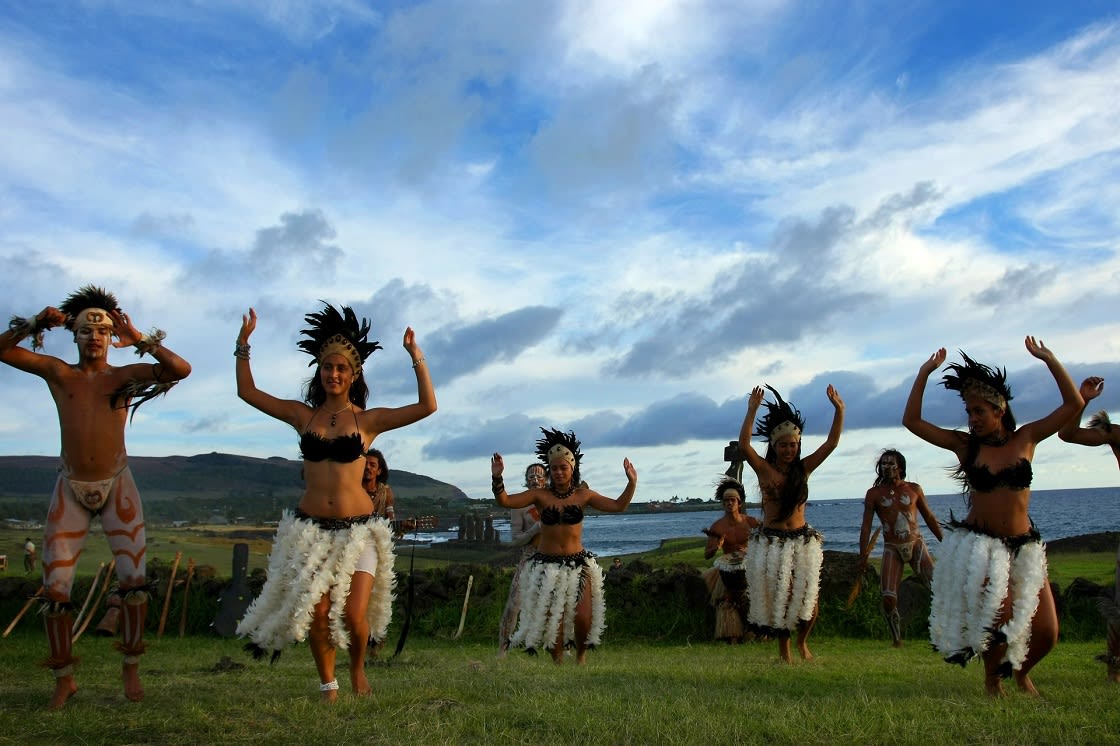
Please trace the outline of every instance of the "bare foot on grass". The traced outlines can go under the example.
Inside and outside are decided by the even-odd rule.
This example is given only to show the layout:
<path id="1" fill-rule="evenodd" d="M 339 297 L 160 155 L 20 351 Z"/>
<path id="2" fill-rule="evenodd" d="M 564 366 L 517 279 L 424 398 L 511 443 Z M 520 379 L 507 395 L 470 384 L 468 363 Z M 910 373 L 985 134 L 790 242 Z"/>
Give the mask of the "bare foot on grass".
<path id="1" fill-rule="evenodd" d="M 788 638 L 783 637 L 779 639 L 779 656 L 782 661 L 787 664 L 791 664 L 793 663 L 791 651 L 790 642 Z"/>
<path id="2" fill-rule="evenodd" d="M 1032 697 L 1038 697 L 1041 696 L 1028 675 L 1024 674 L 1015 673 L 1014 676 L 1016 683 L 1020 691 Z"/>
<path id="3" fill-rule="evenodd" d="M 1003 688 L 1001 679 L 997 676 L 993 677 L 985 677 L 985 693 L 992 698 L 1001 698 L 1006 696 L 1005 692 Z"/>
<path id="4" fill-rule="evenodd" d="M 73 675 L 60 677 L 56 679 L 56 688 L 50 700 L 49 705 L 49 710 L 59 710 L 65 705 L 69 698 L 75 694 L 78 688 Z"/>
<path id="5" fill-rule="evenodd" d="M 359 696 L 369 696 L 371 693 L 371 688 L 363 669 L 359 668 L 357 671 L 351 670 L 351 676 L 352 688 L 353 692 Z"/>

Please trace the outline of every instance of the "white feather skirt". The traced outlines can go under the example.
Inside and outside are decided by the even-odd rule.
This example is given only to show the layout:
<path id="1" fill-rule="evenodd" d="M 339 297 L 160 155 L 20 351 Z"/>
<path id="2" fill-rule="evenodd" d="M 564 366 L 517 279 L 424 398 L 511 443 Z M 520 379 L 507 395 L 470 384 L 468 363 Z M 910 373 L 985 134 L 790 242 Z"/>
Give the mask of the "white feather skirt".
<path id="1" fill-rule="evenodd" d="M 811 621 L 818 602 L 820 574 L 823 563 L 823 537 L 808 525 L 796 532 L 761 529 L 755 531 L 748 542 L 746 552 L 747 595 L 750 603 L 748 621 L 754 631 L 770 635 L 778 635 L 794 631 L 800 623 Z"/>
<path id="2" fill-rule="evenodd" d="M 305 640 L 312 620 L 313 608 L 324 595 L 329 593 L 331 604 L 329 613 L 331 640 L 335 648 L 348 649 L 349 633 L 345 626 L 343 613 L 357 561 L 367 547 L 372 546 L 377 556 L 367 613 L 371 640 L 385 640 L 392 612 L 393 590 L 395 586 L 394 555 L 391 529 L 387 521 L 377 518 L 341 529 L 328 530 L 307 519 L 297 518 L 292 511 L 285 511 L 280 522 L 269 558 L 266 583 L 237 627 L 237 635 L 248 638 L 260 649 L 277 652 L 288 644 Z"/>
<path id="3" fill-rule="evenodd" d="M 963 526 L 954 525 L 947 528 L 940 546 L 933 577 L 930 622 L 930 642 L 948 661 L 963 664 L 987 651 L 997 637 L 1008 644 L 1003 661 L 1017 671 L 1025 659 L 1031 635 L 1031 623 L 1038 607 L 1039 594 L 1047 580 L 1047 564 L 1044 546 L 1040 540 L 1029 541 L 1015 550 L 1009 549 L 1002 539 L 974 532 Z M 1001 607 L 1009 597 L 1011 608 L 1010 618 L 997 627 Z"/>
<path id="4" fill-rule="evenodd" d="M 554 650 L 562 625 L 564 646 L 576 645 L 574 624 L 576 607 L 585 591 L 591 594 L 592 619 L 587 641 L 589 648 L 599 645 L 605 625 L 605 604 L 603 590 L 603 574 L 594 556 L 587 551 L 579 554 L 561 558 L 538 554 L 530 558 L 523 569 L 520 576 L 521 606 L 517 628 L 511 639 L 511 646 L 524 648 L 531 653 L 543 647 L 548 650 Z"/>

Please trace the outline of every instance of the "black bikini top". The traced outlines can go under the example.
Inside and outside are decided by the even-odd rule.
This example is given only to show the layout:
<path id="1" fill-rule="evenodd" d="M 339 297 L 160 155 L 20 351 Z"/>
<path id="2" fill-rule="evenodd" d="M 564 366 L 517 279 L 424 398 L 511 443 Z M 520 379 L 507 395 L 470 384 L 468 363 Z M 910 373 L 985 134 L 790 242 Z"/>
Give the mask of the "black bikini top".
<path id="1" fill-rule="evenodd" d="M 980 492 L 990 492 L 998 488 L 1005 488 L 1015 491 L 1019 491 L 1029 488 L 1032 482 L 1033 474 L 1031 462 L 1022 457 L 1019 461 L 993 474 L 987 465 L 978 465 L 974 463 L 964 467 L 965 476 L 971 489 Z"/>
<path id="2" fill-rule="evenodd" d="M 578 505 L 565 505 L 562 510 L 554 506 L 550 506 L 541 511 L 541 522 L 546 525 L 555 525 L 561 523 L 569 525 L 574 525 L 582 522 L 584 515 L 582 507 Z"/>
<path id="3" fill-rule="evenodd" d="M 350 463 L 364 456 L 364 445 L 359 431 L 350 434 L 329 439 L 323 437 L 307 429 L 301 434 L 299 444 L 301 455 L 305 461 L 314 462 L 330 461 L 344 463 Z M 314 418 L 314 414 L 308 423 L 308 429 Z M 357 417 L 354 411 L 355 426 L 357 427 Z"/>

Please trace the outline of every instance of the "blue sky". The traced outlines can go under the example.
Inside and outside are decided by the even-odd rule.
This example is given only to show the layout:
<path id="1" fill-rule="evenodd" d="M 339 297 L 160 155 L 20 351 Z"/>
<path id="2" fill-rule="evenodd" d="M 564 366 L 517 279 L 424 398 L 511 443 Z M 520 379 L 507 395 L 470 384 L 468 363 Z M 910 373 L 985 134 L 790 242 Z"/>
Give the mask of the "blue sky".
<path id="1" fill-rule="evenodd" d="M 378 439 L 392 466 L 431 475 L 486 497 L 489 453 L 526 463 L 539 426 L 573 428 L 584 443 L 584 476 L 606 495 L 622 490 L 624 456 L 639 468 L 639 500 L 710 496 L 753 385 L 769 382 L 801 408 L 808 422 L 805 448 L 817 447 L 831 420 L 825 386 L 836 384 L 849 410 L 841 447 L 812 478 L 812 498 L 862 497 L 880 449 L 895 446 L 907 454 L 911 476 L 932 493 L 951 492 L 948 454 L 916 440 L 897 425 L 917 367 L 940 345 L 1008 368 L 1020 422 L 1056 407 L 1057 389 L 1021 340 L 1033 333 L 1054 349 L 1077 380 L 1094 373 L 1110 381 L 1097 404 L 1117 413 L 1120 376 L 1118 213 L 1120 198 L 1120 15 L 1113 3 L 983 2 L 426 2 L 84 2 L 7 3 L 0 11 L 0 252 L 6 271 L 5 314 L 29 315 L 89 281 L 110 287 L 140 327 L 160 326 L 195 372 L 167 398 L 140 409 L 128 436 L 132 455 L 230 453 L 295 458 L 296 434 L 236 399 L 231 351 L 241 315 L 252 304 L 260 314 L 252 357 L 259 386 L 278 396 L 298 398 L 308 362 L 295 346 L 303 316 L 321 299 L 355 306 L 384 347 L 367 365 L 374 405 L 407 404 L 416 391 L 400 335 L 411 324 L 430 364 L 441 408 L 436 416 Z M 59 436 L 43 382 L 4 366 L 0 371 L 0 454 L 56 454 Z M 1065 445 L 1054 438 L 1036 453 L 1036 488 L 1115 485 L 1119 479 L 1111 453 Z M 964 426 L 960 401 L 931 386 L 926 416 L 944 426 Z M 72 341 L 58 330 L 48 336 L 47 352 L 73 360 Z"/>

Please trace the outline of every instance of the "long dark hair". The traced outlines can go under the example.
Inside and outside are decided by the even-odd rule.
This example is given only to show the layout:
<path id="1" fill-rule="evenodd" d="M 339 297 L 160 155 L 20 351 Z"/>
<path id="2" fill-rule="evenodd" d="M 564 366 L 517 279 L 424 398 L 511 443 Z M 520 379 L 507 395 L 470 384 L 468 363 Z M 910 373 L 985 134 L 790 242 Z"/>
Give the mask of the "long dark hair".
<path id="1" fill-rule="evenodd" d="M 390 472 L 383 454 L 381 451 L 375 448 L 371 448 L 365 453 L 366 457 L 375 457 L 379 463 L 379 471 L 376 484 L 388 484 Z"/>
<path id="2" fill-rule="evenodd" d="M 801 442 L 799 438 L 796 456 L 785 475 L 785 480 L 779 494 L 780 513 L 776 518 L 777 521 L 783 521 L 789 518 L 797 507 L 807 502 L 808 495 L 807 478 L 801 456 Z M 765 459 L 769 463 L 776 468 L 777 462 L 777 455 L 773 448 L 772 444 L 768 444 Z"/>
<path id="3" fill-rule="evenodd" d="M 906 461 L 904 456 L 898 451 L 894 449 L 884 449 L 880 455 L 876 463 L 876 476 L 875 485 L 880 485 L 885 481 L 881 469 L 881 462 L 884 457 L 890 455 L 894 456 L 898 464 L 899 479 L 905 480 L 906 476 Z"/>

